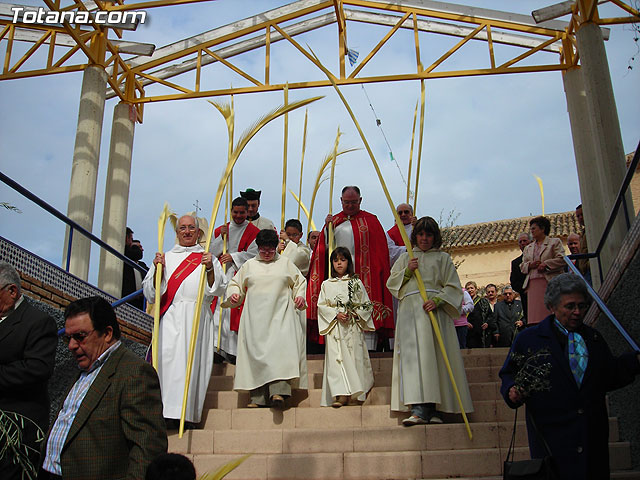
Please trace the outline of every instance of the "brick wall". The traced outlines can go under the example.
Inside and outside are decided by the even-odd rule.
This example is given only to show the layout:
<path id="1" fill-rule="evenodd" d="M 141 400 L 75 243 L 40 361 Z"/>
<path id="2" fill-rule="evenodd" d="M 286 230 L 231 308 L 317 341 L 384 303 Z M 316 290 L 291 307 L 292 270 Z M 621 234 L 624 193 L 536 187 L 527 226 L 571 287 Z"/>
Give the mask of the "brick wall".
<path id="1" fill-rule="evenodd" d="M 39 301 L 63 311 L 69 303 L 77 299 L 41 281 L 22 272 L 18 271 L 21 277 L 21 287 L 25 295 L 31 298 Z M 149 345 L 151 341 L 151 334 L 123 320 L 118 315 L 118 321 L 123 336 L 144 345 Z M 116 315 L 118 312 L 118 308 L 116 308 Z"/>

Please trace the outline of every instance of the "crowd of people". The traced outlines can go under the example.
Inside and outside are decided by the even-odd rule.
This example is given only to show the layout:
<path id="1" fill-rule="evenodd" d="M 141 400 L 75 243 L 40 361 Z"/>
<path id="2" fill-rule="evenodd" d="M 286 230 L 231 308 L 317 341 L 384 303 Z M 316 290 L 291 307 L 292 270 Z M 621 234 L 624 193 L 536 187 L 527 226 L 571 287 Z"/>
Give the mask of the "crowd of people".
<path id="1" fill-rule="evenodd" d="M 22 301 L 19 278 L 11 265 L 0 262 L 0 346 L 3 330 L 14 323 L 25 338 L 18 348 L 0 348 L 0 405 L 33 418 L 34 433 L 25 428 L 23 440 L 29 447 L 26 458 L 37 468 L 39 479 L 144 478 L 151 461 L 159 458 L 148 472 L 163 471 L 162 465 L 185 459 L 162 456 L 167 450 L 167 431 L 177 428 L 183 411 L 186 429 L 199 427 L 216 352 L 225 361 L 235 364 L 234 391 L 250 393 L 247 408 L 286 408 L 293 389 L 307 389 L 307 353 L 325 353 L 321 405 L 336 408 L 363 403 L 375 382 L 369 352 L 394 351 L 390 410 L 409 413 L 402 425 L 437 424 L 445 420 L 444 414 L 472 413 L 473 407 L 461 351 L 465 348 L 511 347 L 512 352 L 560 341 L 558 364 L 550 382 L 566 382 L 559 374 L 577 362 L 601 367 L 586 401 L 581 390 L 569 392 L 596 415 L 585 424 L 563 418 L 568 430 L 580 428 L 583 436 L 598 435 L 598 459 L 579 465 L 588 470 L 595 461 L 604 472 L 602 447 L 604 392 L 630 382 L 640 370 L 637 355 L 614 359 L 600 338 L 581 323 L 588 304 L 585 286 L 577 276 L 564 274 L 564 247 L 559 239 L 549 237 L 550 225 L 545 217 L 532 218 L 529 231 L 516 239 L 523 254 L 512 262 L 511 283 L 500 290 L 494 283 L 484 286 L 484 296 L 476 283 L 469 280 L 463 288 L 451 257 L 444 251 L 440 227 L 432 217 L 415 218 L 411 205 L 399 204 L 396 211 L 401 223 L 385 231 L 375 215 L 361 209 L 362 196 L 357 186 L 345 186 L 341 193 L 341 212 L 326 217 L 322 231 L 311 231 L 304 242 L 301 221 L 291 218 L 279 234 L 271 221 L 259 215 L 260 191 L 248 189 L 232 202 L 231 222 L 218 226 L 209 252 L 200 244 L 206 229 L 191 213 L 177 219 L 175 247 L 165 253 L 157 252 L 142 285 L 147 302 L 156 302 L 155 273 L 161 271 L 159 351 L 157 370 L 124 347 L 114 310 L 102 297 L 91 297 L 72 302 L 66 309 L 64 338 L 80 370 L 50 428 L 45 413 L 48 406 L 46 382 L 52 372 L 57 339 L 52 319 Z M 501 373 L 505 401 L 514 408 L 525 403 L 543 435 L 554 434 L 559 424 L 551 407 L 567 403 L 556 389 L 548 398 L 522 389 L 514 380 L 517 369 L 510 352 Z M 201 273 L 206 280 L 185 411 L 183 393 Z M 548 442 L 556 456 L 575 462 L 575 451 L 567 452 L 565 433 Z M 3 478 L 20 478 L 22 465 L 10 465 L 2 458 Z M 35 426 L 48 434 L 37 446 Z M 570 245 L 571 253 L 583 243 L 580 236 Z M 530 453 L 540 455 L 539 446 L 533 441 Z M 575 348 L 574 333 L 583 340 Z M 410 248 L 405 247 L 404 236 L 410 237 Z M 618 376 L 604 378 L 614 368 Z M 568 475 L 561 478 L 588 478 Z"/>

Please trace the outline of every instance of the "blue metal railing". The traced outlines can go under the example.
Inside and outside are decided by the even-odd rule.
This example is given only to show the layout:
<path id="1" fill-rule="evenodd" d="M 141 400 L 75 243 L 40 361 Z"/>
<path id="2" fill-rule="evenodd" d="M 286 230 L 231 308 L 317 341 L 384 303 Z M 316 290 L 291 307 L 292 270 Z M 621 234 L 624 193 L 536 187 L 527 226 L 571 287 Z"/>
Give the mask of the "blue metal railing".
<path id="1" fill-rule="evenodd" d="M 48 212 L 69 226 L 70 230 L 67 252 L 67 264 L 65 269 L 68 273 L 69 267 L 69 260 L 71 251 L 71 247 L 73 235 L 73 231 L 76 230 L 83 235 L 121 260 L 128 265 L 141 272 L 146 274 L 147 270 L 112 247 L 99 238 L 94 235 L 50 205 L 1 172 L 0 173 L 0 180 L 4 183 Z"/>
<path id="2" fill-rule="evenodd" d="M 7 185 L 28 199 L 69 226 L 69 233 L 67 249 L 67 258 L 65 271 L 69 272 L 69 263 L 71 255 L 72 242 L 74 230 L 76 230 L 90 240 L 121 260 L 126 264 L 146 275 L 147 270 L 143 267 L 109 245 L 99 238 L 94 235 L 28 190 L 0 171 L 0 180 Z M 117 306 L 141 294 L 142 290 L 138 290 L 117 302 L 113 306 Z"/>
<path id="3" fill-rule="evenodd" d="M 638 345 L 617 320 L 597 293 L 588 282 L 584 281 L 585 284 L 589 294 L 597 304 L 600 310 L 609 320 L 623 337 L 635 352 L 640 352 L 640 348 Z M 572 261 L 569 255 L 563 257 L 571 272 L 579 276 L 584 280 L 584 278 Z"/>

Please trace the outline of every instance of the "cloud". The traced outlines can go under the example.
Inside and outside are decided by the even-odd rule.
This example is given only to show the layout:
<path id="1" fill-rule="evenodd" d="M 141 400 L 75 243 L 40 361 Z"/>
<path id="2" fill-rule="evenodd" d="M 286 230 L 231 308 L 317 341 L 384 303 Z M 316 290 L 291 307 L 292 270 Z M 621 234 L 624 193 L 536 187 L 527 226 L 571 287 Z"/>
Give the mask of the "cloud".
<path id="1" fill-rule="evenodd" d="M 540 195 L 533 174 L 543 177 L 547 213 L 571 210 L 580 202 L 570 128 L 560 72 L 430 80 L 426 82 L 426 113 L 417 212 L 434 216 L 454 210 L 460 213 L 458 224 L 517 217 L 540 212 Z M 143 124 L 136 125 L 127 223 L 145 246 L 148 259 L 156 248 L 157 219 L 165 200 L 179 213 L 191 210 L 196 201 L 208 219 L 227 155 L 227 130 L 219 113 L 204 99 L 146 103 Z M 3 82 L 0 86 L 0 101 L 4 108 L 0 121 L 0 162 L 2 171 L 57 208 L 66 213 L 82 76 L 81 72 Z M 341 158 L 337 165 L 333 209 L 338 212 L 341 187 L 355 183 L 363 189 L 363 208 L 377 214 L 387 229 L 392 223 L 392 215 L 369 158 L 352 123 L 332 88 L 289 91 L 290 101 L 319 94 L 326 97 L 310 106 L 302 199 L 308 207 L 318 164 L 332 148 L 337 127 L 343 132 L 340 148 L 362 148 Z M 351 104 L 378 161 L 394 203 L 405 201 L 408 162 L 414 109 L 421 92 L 418 81 L 348 86 L 341 89 Z M 127 39 L 164 45 L 276 7 L 280 1 L 220 1 L 151 10 L 149 24 L 125 35 Z M 240 157 L 234 176 L 234 196 L 247 187 L 264 190 L 261 213 L 280 224 L 282 183 L 283 119 L 274 121 L 254 138 Z M 0 185 L 0 200 L 20 205 L 23 215 L 0 211 L 0 234 L 56 263 L 60 263 L 65 228 L 6 187 Z M 634 44 L 630 32 L 613 25 L 611 39 L 606 45 L 625 149 L 632 152 L 638 142 L 640 93 L 637 88 L 640 67 L 628 72 L 627 66 Z M 324 79 L 312 63 L 284 41 L 272 46 L 271 82 Z M 415 71 L 412 33 L 400 31 L 362 71 L 367 74 Z M 259 116 L 283 102 L 283 92 L 235 95 L 236 138 Z M 93 233 L 100 236 L 114 100 L 106 101 Z M 288 187 L 298 191 L 304 109 L 289 114 Z M 336 70 L 338 62 L 335 25 L 297 37 L 302 46 L 309 44 L 326 64 Z M 360 52 L 360 62 L 388 29 L 349 23 L 348 44 Z M 485 67 L 488 61 L 486 45 L 473 41 L 442 66 Z M 224 85 L 249 85 L 248 81 L 216 64 L 204 70 L 202 88 Z M 421 51 L 424 65 L 442 55 L 458 39 L 421 34 Z M 245 54 L 230 60 L 257 78 L 264 78 L 264 55 Z M 491 8 L 528 14 L 540 6 L 538 0 L 504 1 L 489 2 Z M 313 217 L 319 225 L 329 209 L 329 182 L 320 188 Z M 285 219 L 297 216 L 297 204 L 287 192 Z M 515 48 L 496 49 L 498 60 L 508 57 Z M 91 278 L 97 278 L 97 253 L 92 254 Z M 401 169 L 391 162 L 383 131 Z M 195 83 L 193 72 L 175 79 Z M 487 1 L 465 1 L 486 8 Z M 153 86 L 148 92 L 170 92 Z M 221 209 L 216 224 L 221 222 L 225 209 Z M 417 137 L 413 163 L 417 160 Z"/>

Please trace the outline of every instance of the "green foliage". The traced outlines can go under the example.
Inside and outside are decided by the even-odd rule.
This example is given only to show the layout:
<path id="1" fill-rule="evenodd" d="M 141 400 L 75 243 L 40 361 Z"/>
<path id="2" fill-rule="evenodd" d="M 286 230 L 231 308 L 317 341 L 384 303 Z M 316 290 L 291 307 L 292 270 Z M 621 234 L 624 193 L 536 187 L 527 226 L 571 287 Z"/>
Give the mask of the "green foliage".
<path id="1" fill-rule="evenodd" d="M 354 301 L 354 298 L 361 289 L 361 283 L 357 275 L 353 275 L 348 281 L 348 298 L 346 302 L 344 302 L 338 297 L 335 298 L 336 306 L 343 309 L 348 316 L 350 322 L 354 322 L 358 316 L 357 310 L 360 309 L 372 312 L 372 317 L 376 322 L 387 317 L 391 312 L 391 310 L 383 304 L 379 302 L 358 302 Z"/>
<path id="2" fill-rule="evenodd" d="M 0 409 L 0 458 L 7 456 L 12 459 L 12 462 L 21 466 L 22 470 L 22 480 L 35 480 L 37 476 L 37 467 L 30 461 L 29 454 L 38 454 L 38 451 L 32 447 L 23 443 L 23 431 L 26 425 L 31 424 L 36 430 L 36 442 L 39 443 L 44 440 L 44 432 L 30 419 L 14 412 L 6 412 Z"/>
<path id="3" fill-rule="evenodd" d="M 511 352 L 511 360 L 517 365 L 518 369 L 514 379 L 516 387 L 522 395 L 527 396 L 535 392 L 550 390 L 551 386 L 550 381 L 548 378 L 551 370 L 551 365 L 547 360 L 551 353 L 547 347 L 534 352 L 529 348 L 526 353 Z"/>

